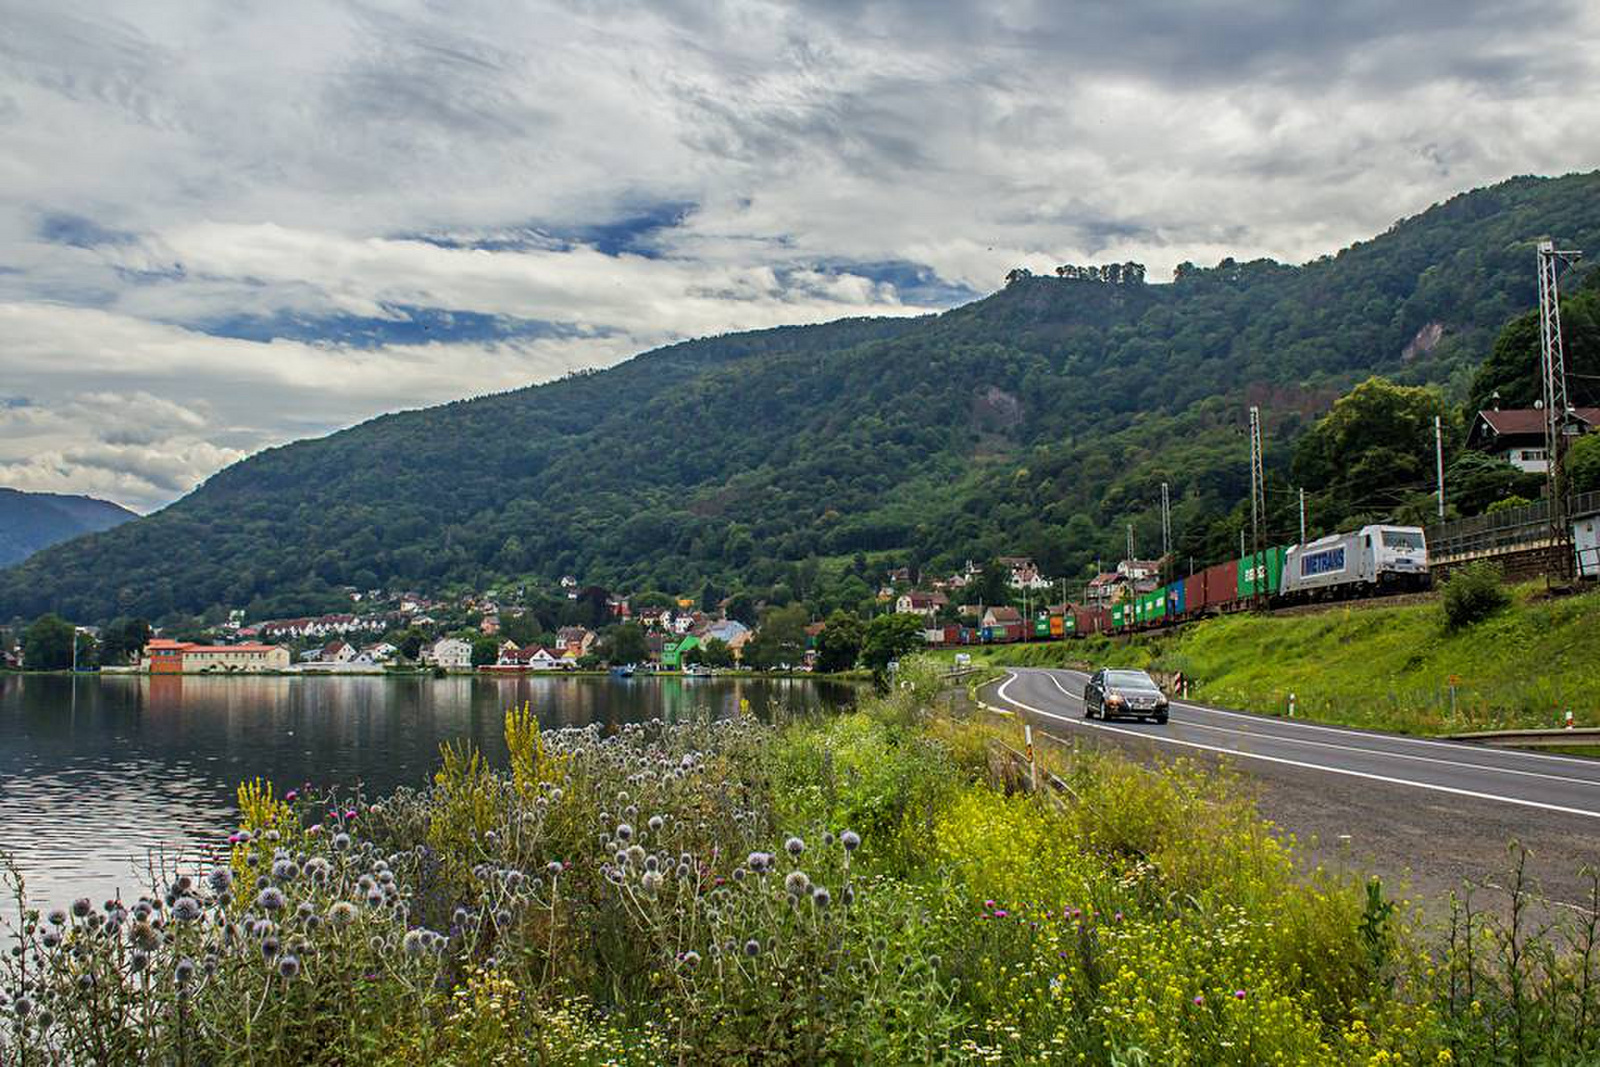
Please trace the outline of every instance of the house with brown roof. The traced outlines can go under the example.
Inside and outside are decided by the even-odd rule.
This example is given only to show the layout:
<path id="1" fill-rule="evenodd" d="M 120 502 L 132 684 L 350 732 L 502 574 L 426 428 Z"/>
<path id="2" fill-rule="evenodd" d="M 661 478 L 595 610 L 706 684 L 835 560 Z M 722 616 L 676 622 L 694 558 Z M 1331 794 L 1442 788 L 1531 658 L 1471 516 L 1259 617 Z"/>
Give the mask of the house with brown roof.
<path id="1" fill-rule="evenodd" d="M 1495 409 L 1478 411 L 1468 436 L 1467 447 L 1497 456 L 1524 472 L 1543 474 L 1548 471 L 1547 441 L 1545 427 L 1545 412 L 1542 408 L 1510 409 Z M 1600 426 L 1600 407 L 1573 408 L 1568 413 L 1566 431 L 1569 437 L 1579 436 Z"/>

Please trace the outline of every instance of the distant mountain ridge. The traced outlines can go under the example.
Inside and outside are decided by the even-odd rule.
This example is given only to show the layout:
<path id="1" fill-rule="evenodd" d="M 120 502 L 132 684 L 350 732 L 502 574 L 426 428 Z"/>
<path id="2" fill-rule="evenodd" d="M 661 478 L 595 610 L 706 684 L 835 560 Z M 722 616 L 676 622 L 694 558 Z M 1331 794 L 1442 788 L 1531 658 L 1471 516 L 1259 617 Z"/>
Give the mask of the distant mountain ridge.
<path id="1" fill-rule="evenodd" d="M 1535 242 L 1550 235 L 1571 247 L 1600 250 L 1600 171 L 1555 178 L 1518 178 L 1451 198 L 1369 240 L 1296 267 L 1267 260 L 1181 267 L 1172 284 L 1144 284 L 1135 270 L 1102 277 L 1017 276 L 997 293 L 934 317 L 852 320 L 691 340 L 545 385 L 375 419 L 329 436 L 270 449 L 219 472 L 188 497 L 140 521 L 48 550 L 0 574 L 0 618 L 57 610 L 83 620 L 240 606 L 260 615 L 299 612 L 337 603 L 337 587 L 481 588 L 568 575 L 622 589 L 786 591 L 825 606 L 871 599 L 851 559 L 876 552 L 934 570 L 997 555 L 1031 554 L 1049 575 L 1075 575 L 1098 558 L 1119 559 L 1130 523 L 1140 548 L 1159 543 L 1160 484 L 1171 484 L 1176 551 L 1201 563 L 1230 551 L 1238 532 L 1224 522 L 1248 490 L 1246 408 L 1259 403 L 1266 413 L 1268 474 L 1286 469 L 1293 440 L 1343 389 L 1372 374 L 1441 387 L 1460 400 L 1502 323 L 1536 305 Z"/>
<path id="2" fill-rule="evenodd" d="M 0 567 L 16 564 L 39 550 L 84 534 L 103 531 L 137 518 L 137 514 L 115 503 L 86 496 L 36 492 L 0 487 Z"/>

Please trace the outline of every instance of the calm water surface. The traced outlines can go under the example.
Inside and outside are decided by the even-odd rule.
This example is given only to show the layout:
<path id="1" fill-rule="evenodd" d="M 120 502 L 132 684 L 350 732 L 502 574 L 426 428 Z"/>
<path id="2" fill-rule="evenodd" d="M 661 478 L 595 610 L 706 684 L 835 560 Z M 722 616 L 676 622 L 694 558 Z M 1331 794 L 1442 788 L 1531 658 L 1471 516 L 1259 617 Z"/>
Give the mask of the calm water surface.
<path id="1" fill-rule="evenodd" d="M 241 781 L 260 776 L 285 789 L 298 784 L 361 786 L 370 796 L 425 782 L 435 767 L 440 742 L 463 739 L 473 741 L 496 765 L 504 765 L 503 711 L 528 700 L 548 726 L 733 715 L 744 698 L 761 717 L 843 706 L 854 700 L 853 686 L 808 680 L 620 679 L 607 677 L 433 678 L 332 677 L 192 678 L 0 676 L 0 849 L 13 855 L 28 882 L 29 898 L 39 905 L 62 904 L 78 896 L 137 895 L 146 858 L 158 847 L 195 857 L 214 847 L 236 827 L 235 789 Z"/>

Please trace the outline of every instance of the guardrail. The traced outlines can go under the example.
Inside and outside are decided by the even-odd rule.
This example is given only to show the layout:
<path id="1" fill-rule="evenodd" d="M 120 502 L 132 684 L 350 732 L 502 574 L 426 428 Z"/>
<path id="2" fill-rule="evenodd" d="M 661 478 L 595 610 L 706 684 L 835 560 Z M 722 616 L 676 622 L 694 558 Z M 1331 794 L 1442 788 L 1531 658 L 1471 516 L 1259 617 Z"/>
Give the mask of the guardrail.
<path id="1" fill-rule="evenodd" d="M 1471 732 L 1446 735 L 1446 739 L 1478 743 L 1494 747 L 1528 747 L 1532 748 L 1600 745 L 1600 728 L 1557 728 L 1553 729 L 1521 729 Z"/>
<path id="2" fill-rule="evenodd" d="M 1451 560 L 1458 557 L 1522 548 L 1537 548 L 1549 545 L 1549 501 L 1539 500 L 1525 506 L 1428 526 L 1426 533 L 1430 562 Z M 1600 490 L 1574 495 L 1568 514 L 1574 517 L 1600 513 Z"/>

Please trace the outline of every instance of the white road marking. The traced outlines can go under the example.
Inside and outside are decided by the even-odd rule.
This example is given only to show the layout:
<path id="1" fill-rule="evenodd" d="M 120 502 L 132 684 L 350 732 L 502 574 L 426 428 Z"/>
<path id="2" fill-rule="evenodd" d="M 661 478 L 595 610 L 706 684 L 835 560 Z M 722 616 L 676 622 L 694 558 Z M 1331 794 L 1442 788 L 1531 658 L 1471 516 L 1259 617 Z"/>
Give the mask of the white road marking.
<path id="1" fill-rule="evenodd" d="M 1488 773 L 1516 775 L 1591 787 L 1600 787 L 1600 781 L 1491 765 L 1387 751 L 1382 749 L 1332 743 L 1288 736 L 1212 725 L 1190 719 L 1174 719 L 1173 722 L 1186 726 L 1271 742 L 1318 747 L 1395 759 L 1401 759 L 1469 769 Z M 1081 703 L 1083 699 L 1067 690 L 1052 673 L 1047 678 L 1066 696 Z M 1374 735 L 1364 735 L 1375 740 L 1382 740 Z"/>
<path id="2" fill-rule="evenodd" d="M 1138 731 L 1116 727 L 1100 722 L 1061 715 L 1036 708 L 1008 695 L 1007 689 L 1020 675 L 1008 672 L 1007 680 L 995 691 L 1002 699 L 1032 713 L 1080 727 L 1095 729 L 1156 742 L 1175 745 L 1232 756 L 1321 771 L 1466 797 L 1600 819 L 1600 812 L 1557 805 L 1353 770 L 1345 768 L 1254 753 L 1179 739 L 1163 733 Z"/>
<path id="3" fill-rule="evenodd" d="M 1171 706 L 1212 714 L 1258 721 L 1262 720 L 1292 723 L 1296 728 L 1364 737 L 1373 737 L 1373 732 L 1307 721 L 1284 719 L 1230 710 L 1183 701 L 1173 700 Z M 1571 763 L 1591 767 L 1595 766 L 1596 760 L 1554 754 L 1521 750 L 1498 750 L 1515 757 Z M 1382 734 L 1385 740 L 1437 748 L 1453 742 L 1394 734 Z M 1083 672 L 1062 668 L 1064 673 L 1079 674 Z"/>

